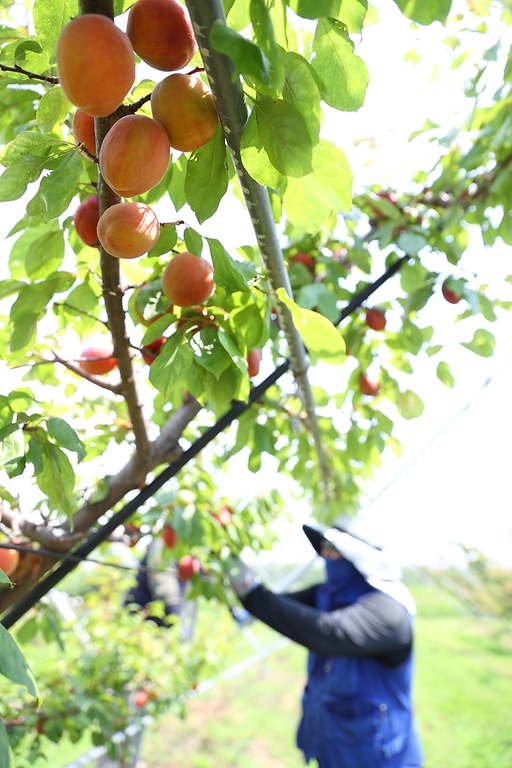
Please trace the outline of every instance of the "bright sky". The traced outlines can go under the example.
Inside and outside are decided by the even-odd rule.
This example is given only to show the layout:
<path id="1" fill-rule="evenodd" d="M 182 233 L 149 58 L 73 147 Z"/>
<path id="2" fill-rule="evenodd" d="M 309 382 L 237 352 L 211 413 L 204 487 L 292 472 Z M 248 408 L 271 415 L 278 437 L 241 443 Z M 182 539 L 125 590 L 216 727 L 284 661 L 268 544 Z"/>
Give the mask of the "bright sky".
<path id="1" fill-rule="evenodd" d="M 401 377 L 401 383 L 419 394 L 425 402 L 424 416 L 408 423 L 397 417 L 396 430 L 405 450 L 401 459 L 389 455 L 368 496 L 375 497 L 480 389 L 487 378 L 498 375 L 473 404 L 365 513 L 381 540 L 393 548 L 400 562 L 436 563 L 461 560 L 455 541 L 478 547 L 504 564 L 512 565 L 510 482 L 508 478 L 511 454 L 508 437 L 512 430 L 510 399 L 512 366 L 497 375 L 512 356 L 512 314 L 502 312 L 494 329 L 498 343 L 493 358 L 480 358 L 458 344 L 471 339 L 476 328 L 489 326 L 481 319 L 466 321 L 458 327 L 453 322 L 458 311 L 437 295 L 420 318 L 423 325 L 434 325 L 439 343 L 446 343 L 446 351 L 431 359 L 417 359 L 414 375 Z M 427 118 L 448 128 L 463 121 L 454 112 L 469 109 L 462 95 L 462 82 L 473 73 L 471 61 L 452 71 L 450 57 L 442 41 L 449 35 L 438 23 L 415 32 L 390 0 L 377 3 L 382 22 L 365 30 L 357 50 L 369 67 L 371 80 L 365 106 L 356 114 L 330 115 L 322 134 L 346 150 L 355 176 L 355 188 L 376 182 L 407 189 L 412 174 L 422 166 L 426 171 L 434 164 L 438 150 L 422 137 L 408 144 L 409 133 L 421 127 Z M 485 252 L 478 236 L 473 237 L 462 268 L 479 272 L 479 282 L 490 283 L 489 294 L 511 300 L 512 289 L 502 281 L 512 270 L 509 247 L 500 244 Z M 179 214 L 207 237 L 219 237 L 231 250 L 254 241 L 248 216 L 236 200 L 224 200 L 216 216 L 199 228 L 190 211 Z M 269 460 L 256 477 L 243 469 L 243 461 L 233 460 L 228 483 L 229 492 L 246 496 L 281 483 Z M 297 524 L 279 528 L 283 538 L 283 557 L 311 556 Z M 311 382 L 339 389 L 347 373 L 326 365 L 311 370 Z M 2 238 L 24 211 L 21 203 L 3 204 L 0 231 Z M 452 391 L 436 380 L 435 369 L 438 359 L 448 360 L 457 383 Z M 415 47 L 427 57 L 420 64 L 404 63 L 404 53 Z M 374 301 L 394 296 L 399 283 L 395 277 Z M 309 514 L 304 505 L 296 504 L 292 510 L 301 520 Z M 370 136 L 376 143 L 374 150 L 368 141 L 355 147 L 354 140 Z M 474 47 L 485 44 L 480 34 L 473 40 Z M 437 77 L 428 82 L 434 67 L 438 67 Z M 262 377 L 271 372 L 264 360 Z M 0 245 L 3 255 L 9 249 Z"/>

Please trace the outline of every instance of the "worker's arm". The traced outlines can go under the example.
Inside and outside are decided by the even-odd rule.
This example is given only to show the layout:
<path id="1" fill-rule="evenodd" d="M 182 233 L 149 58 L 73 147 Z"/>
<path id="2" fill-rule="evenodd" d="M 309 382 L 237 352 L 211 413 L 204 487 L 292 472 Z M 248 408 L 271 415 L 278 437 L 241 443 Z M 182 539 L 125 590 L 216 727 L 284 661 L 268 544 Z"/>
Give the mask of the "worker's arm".
<path id="1" fill-rule="evenodd" d="M 291 596 L 275 594 L 260 585 L 249 591 L 242 599 L 243 605 L 256 617 L 285 636 L 314 652 L 326 656 L 369 656 L 378 658 L 384 664 L 395 666 L 405 659 L 410 651 L 412 642 L 412 631 L 408 615 L 404 607 L 388 595 L 378 591 L 370 592 L 352 605 L 330 612 L 324 612 L 298 601 Z"/>

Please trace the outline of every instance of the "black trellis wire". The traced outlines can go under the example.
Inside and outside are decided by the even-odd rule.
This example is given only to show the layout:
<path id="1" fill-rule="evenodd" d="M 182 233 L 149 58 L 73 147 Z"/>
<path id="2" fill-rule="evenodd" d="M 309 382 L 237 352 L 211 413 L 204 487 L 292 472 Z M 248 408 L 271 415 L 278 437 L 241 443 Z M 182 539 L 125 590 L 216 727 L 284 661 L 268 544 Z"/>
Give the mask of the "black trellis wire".
<path id="1" fill-rule="evenodd" d="M 100 544 L 119 526 L 125 523 L 135 511 L 169 480 L 177 475 L 179 471 L 218 435 L 245 412 L 256 401 L 291 367 L 288 358 L 280 365 L 262 382 L 251 390 L 248 401 L 238 401 L 213 425 L 209 428 L 183 453 L 179 459 L 171 464 L 121 509 L 110 518 L 107 523 L 93 533 L 71 554 L 65 555 L 53 553 L 53 555 L 64 561 L 37 583 L 10 608 L 1 621 L 4 628 L 9 629 L 31 608 L 66 576 Z M 393 276 L 410 257 L 405 255 L 392 264 L 382 276 L 359 292 L 354 297 L 342 311 L 336 325 L 340 323 L 362 305 L 364 301 Z M 34 554 L 40 550 L 31 550 Z"/>

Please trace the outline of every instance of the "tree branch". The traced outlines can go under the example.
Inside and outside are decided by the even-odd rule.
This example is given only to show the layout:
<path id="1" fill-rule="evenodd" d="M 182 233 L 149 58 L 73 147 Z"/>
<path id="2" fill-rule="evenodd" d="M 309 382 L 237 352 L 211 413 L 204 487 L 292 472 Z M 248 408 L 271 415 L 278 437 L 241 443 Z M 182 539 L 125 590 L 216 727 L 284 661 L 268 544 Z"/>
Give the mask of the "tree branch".
<path id="1" fill-rule="evenodd" d="M 121 281 L 119 260 L 109 254 L 101 246 L 100 254 L 103 288 L 103 293 L 108 320 L 108 324 L 112 337 L 114 348 L 114 354 L 117 359 L 122 385 L 122 393 L 125 399 L 133 429 L 137 451 L 142 461 L 148 460 L 150 443 L 146 423 L 134 373 L 130 351 L 130 344 L 125 323 L 125 314 L 123 306 L 123 291 Z M 120 202 L 121 198 L 107 185 L 99 171 L 98 182 L 98 192 L 100 203 L 100 215 L 109 207 Z M 99 153 L 102 142 L 111 127 L 117 119 L 117 112 L 105 118 L 95 118 L 95 127 L 97 151 Z"/>
<path id="2" fill-rule="evenodd" d="M 54 354 L 54 362 L 58 362 L 74 373 L 96 385 L 112 392 L 115 394 L 123 394 L 123 387 L 122 383 L 112 384 L 104 380 L 103 377 L 87 373 L 77 365 L 65 360 L 55 353 Z"/>
<path id="3" fill-rule="evenodd" d="M 41 75 L 28 71 L 17 65 L 11 66 L 4 65 L 0 64 L 0 69 L 1 71 L 18 73 L 26 76 L 31 79 L 39 80 L 53 84 L 59 84 L 59 80 L 58 77 Z"/>
<path id="4" fill-rule="evenodd" d="M 0 591 L 0 612 L 2 612 L 21 598 L 46 573 L 55 566 L 59 552 L 67 552 L 96 524 L 98 520 L 124 498 L 127 493 L 143 486 L 148 473 L 160 465 L 174 462 L 181 456 L 182 450 L 179 444 L 179 439 L 187 425 L 193 420 L 201 408 L 200 404 L 191 396 L 187 396 L 182 406 L 171 414 L 157 439 L 150 444 L 147 456 L 142 457 L 136 452 L 120 471 L 107 479 L 108 489 L 104 498 L 99 501 L 88 502 L 75 514 L 71 523 L 66 521 L 59 529 L 36 525 L 25 520 L 15 511 L 1 509 L 2 515 L 6 524 L 49 549 L 56 552 L 56 557 L 38 555 L 38 560 L 33 562 L 33 567 L 13 574 L 14 589 Z"/>

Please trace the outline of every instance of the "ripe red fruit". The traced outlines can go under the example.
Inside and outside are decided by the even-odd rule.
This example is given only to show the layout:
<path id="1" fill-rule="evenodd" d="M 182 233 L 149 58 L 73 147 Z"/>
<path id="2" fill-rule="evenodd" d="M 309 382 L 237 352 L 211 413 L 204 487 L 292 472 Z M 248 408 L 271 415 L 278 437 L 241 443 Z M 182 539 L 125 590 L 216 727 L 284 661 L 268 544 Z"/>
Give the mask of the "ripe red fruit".
<path id="1" fill-rule="evenodd" d="M 89 374 L 102 375 L 107 373 L 114 369 L 117 365 L 117 360 L 113 355 L 113 345 L 106 340 L 95 340 L 84 347 L 81 354 L 80 367 Z"/>
<path id="2" fill-rule="evenodd" d="M 315 271 L 315 259 L 309 254 L 305 252 L 299 252 L 289 257 L 289 262 L 294 263 L 300 263 L 304 265 L 313 275 Z"/>
<path id="3" fill-rule="evenodd" d="M 94 126 L 94 117 L 86 113 L 82 109 L 78 108 L 73 115 L 72 128 L 73 136 L 77 144 L 83 144 L 92 155 L 96 155 L 96 142 Z M 85 157 L 93 161 L 87 154 L 83 153 Z"/>
<path id="4" fill-rule="evenodd" d="M 360 392 L 365 395 L 375 396 L 379 393 L 380 389 L 380 385 L 378 381 L 370 378 L 368 375 L 365 374 L 360 377 Z"/>
<path id="5" fill-rule="evenodd" d="M 190 555 L 185 555 L 178 561 L 178 576 L 180 580 L 185 581 L 190 580 L 192 576 L 198 574 L 200 569 L 200 564 L 198 560 L 194 558 Z"/>
<path id="6" fill-rule="evenodd" d="M 73 218 L 73 222 L 78 235 L 86 245 L 91 246 L 98 241 L 97 228 L 100 216 L 99 201 L 98 195 L 92 195 L 87 197 L 81 202 L 76 211 Z M 99 244 L 94 246 L 99 248 Z"/>
<path id="7" fill-rule="evenodd" d="M 385 313 L 375 308 L 369 308 L 366 313 L 366 323 L 371 329 L 375 330 L 380 331 L 384 329 L 386 325 Z"/>
<path id="8" fill-rule="evenodd" d="M 15 572 L 18 566 L 20 558 L 20 555 L 17 549 L 12 549 L 0 548 L 0 568 L 8 577 Z"/>
<path id="9" fill-rule="evenodd" d="M 165 545 L 169 548 L 174 548 L 177 544 L 179 539 L 178 535 L 176 531 L 173 527 L 169 526 L 164 526 L 162 533 L 162 537 Z"/>
<path id="10" fill-rule="evenodd" d="M 229 507 L 224 505 L 217 511 L 213 512 L 213 516 L 222 526 L 226 526 L 230 522 L 232 518 L 232 512 Z"/>
<path id="11" fill-rule="evenodd" d="M 141 350 L 144 361 L 147 365 L 151 365 L 159 354 L 163 345 L 167 339 L 163 336 L 156 338 L 153 342 L 142 346 Z"/>
<path id="12" fill-rule="evenodd" d="M 261 353 L 259 349 L 254 349 L 248 353 L 247 357 L 248 369 L 248 374 L 250 378 L 255 377 L 259 372 L 260 365 L 261 359 Z"/>
<path id="13" fill-rule="evenodd" d="M 145 706 L 148 700 L 148 694 L 144 691 L 137 691 L 135 694 L 134 698 L 134 702 L 135 706 L 141 708 Z"/>
<path id="14" fill-rule="evenodd" d="M 442 286 L 442 294 L 446 301 L 452 304 L 457 304 L 461 300 L 462 296 L 458 294 L 447 286 L 447 281 L 445 281 Z"/>
<path id="15" fill-rule="evenodd" d="M 172 304 L 182 307 L 186 307 L 204 303 L 212 294 L 215 288 L 212 266 L 205 259 L 195 256 L 189 252 L 184 252 L 176 255 L 167 265 L 162 276 L 162 290 Z"/>
<path id="16" fill-rule="evenodd" d="M 144 62 L 161 71 L 175 71 L 183 68 L 189 63 L 198 48 L 197 43 L 187 9 L 175 0 L 138 0 L 130 9 L 127 25 L 127 34 L 135 51 Z"/>

